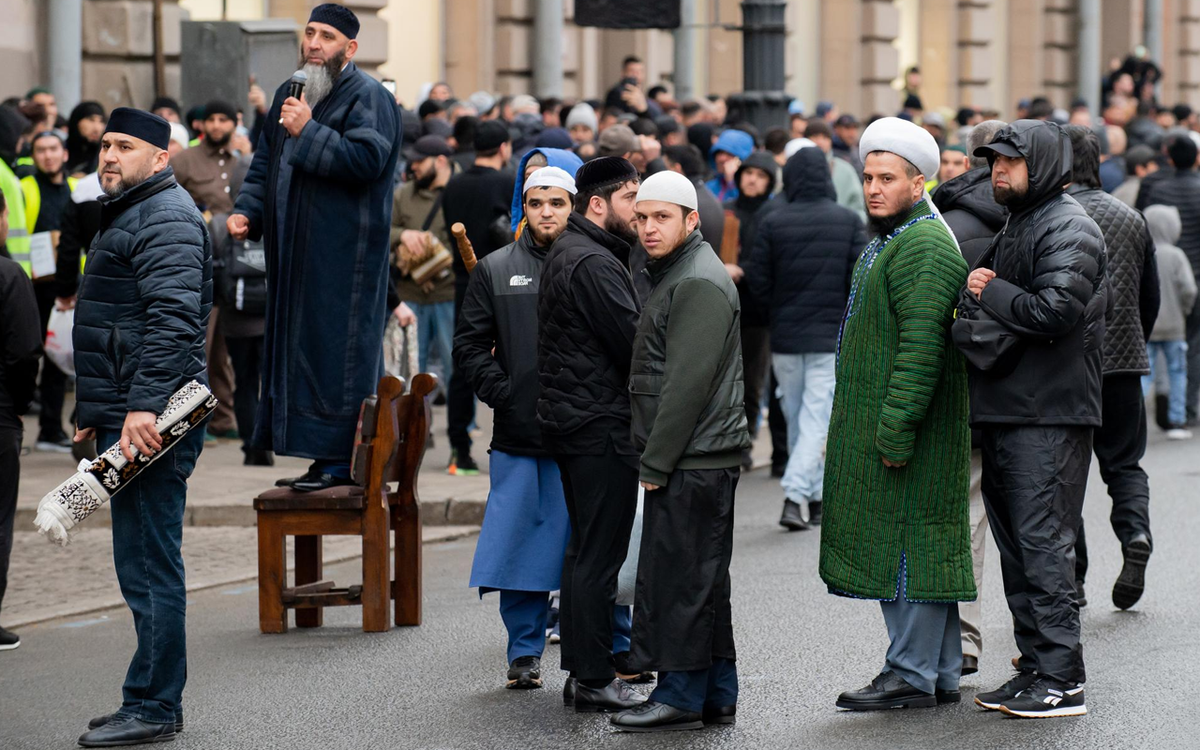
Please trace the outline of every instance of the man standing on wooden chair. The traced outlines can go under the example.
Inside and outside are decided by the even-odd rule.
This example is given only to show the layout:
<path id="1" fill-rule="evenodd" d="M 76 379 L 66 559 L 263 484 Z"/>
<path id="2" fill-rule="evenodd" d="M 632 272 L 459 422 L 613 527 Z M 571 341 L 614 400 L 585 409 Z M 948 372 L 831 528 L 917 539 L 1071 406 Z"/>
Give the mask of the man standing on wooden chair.
<path id="1" fill-rule="evenodd" d="M 358 48 L 359 19 L 342 5 L 327 3 L 314 7 L 301 41 L 301 61 L 308 80 L 300 97 L 289 96 L 290 81 L 279 85 L 248 174 L 226 225 L 234 240 L 263 239 L 267 258 L 268 294 L 261 391 L 254 447 L 314 460 L 306 475 L 276 482 L 306 493 L 351 484 L 350 461 L 362 399 L 374 394 L 383 371 L 382 348 L 389 274 L 389 240 L 395 166 L 400 151 L 401 123 L 393 95 L 352 62 Z"/>
<path id="2" fill-rule="evenodd" d="M 573 176 L 558 167 L 542 167 L 523 184 L 523 207 L 529 223 L 517 241 L 483 258 L 472 272 L 457 326 L 454 343 L 454 366 L 464 373 L 478 397 L 494 410 L 490 463 L 491 488 L 469 583 L 483 594 L 498 589 L 501 615 L 508 633 L 508 689 L 541 688 L 541 658 L 544 649 L 550 592 L 559 588 L 570 527 L 559 469 L 544 447 L 536 416 L 539 391 L 537 364 L 538 291 L 542 265 L 549 248 L 566 227 L 576 189 Z"/>

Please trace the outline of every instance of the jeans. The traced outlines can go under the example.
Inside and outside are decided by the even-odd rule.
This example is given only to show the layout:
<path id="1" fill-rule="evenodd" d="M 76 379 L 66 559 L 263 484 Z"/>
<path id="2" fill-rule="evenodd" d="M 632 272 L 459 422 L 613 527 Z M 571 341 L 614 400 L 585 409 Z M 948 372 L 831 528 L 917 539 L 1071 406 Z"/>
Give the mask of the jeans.
<path id="1" fill-rule="evenodd" d="M 1186 341 L 1150 341 L 1147 346 L 1150 363 L 1151 374 L 1142 378 L 1143 393 L 1149 393 L 1151 384 L 1157 381 L 1156 374 L 1158 355 L 1162 355 L 1166 362 L 1166 368 L 1169 384 L 1169 403 L 1168 420 L 1173 427 L 1183 427 L 1187 421 L 1187 403 L 1186 398 L 1188 383 L 1188 345 Z"/>
<path id="2" fill-rule="evenodd" d="M 153 723 L 174 723 L 186 679 L 185 578 L 181 547 L 187 483 L 203 446 L 205 427 L 198 425 L 164 455 L 140 473 L 128 486 L 110 500 L 114 562 L 122 594 L 132 613 L 138 645 L 126 675 L 120 714 Z M 119 430 L 97 430 L 98 445 L 104 449 L 121 439 Z"/>
<path id="3" fill-rule="evenodd" d="M 715 658 L 711 667 L 697 670 L 668 672 L 662 671 L 658 673 L 658 685 L 651 695 L 650 700 L 684 710 L 698 713 L 707 708 L 717 709 L 736 705 L 738 696 L 738 684 L 735 660 L 724 658 Z"/>
<path id="4" fill-rule="evenodd" d="M 774 373 L 778 383 L 781 405 L 788 423 L 789 458 L 781 484 L 787 499 L 800 503 L 823 500 L 824 450 L 832 408 L 835 380 L 835 355 L 830 353 L 781 354 L 776 352 L 772 357 Z"/>
<path id="5" fill-rule="evenodd" d="M 442 383 L 448 383 L 453 371 L 452 349 L 455 324 L 455 313 L 454 302 L 449 301 L 440 303 L 422 304 L 409 304 L 417 320 L 418 330 L 418 367 L 421 372 L 429 372 L 428 361 L 431 347 L 436 346 L 438 357 L 443 366 Z"/>

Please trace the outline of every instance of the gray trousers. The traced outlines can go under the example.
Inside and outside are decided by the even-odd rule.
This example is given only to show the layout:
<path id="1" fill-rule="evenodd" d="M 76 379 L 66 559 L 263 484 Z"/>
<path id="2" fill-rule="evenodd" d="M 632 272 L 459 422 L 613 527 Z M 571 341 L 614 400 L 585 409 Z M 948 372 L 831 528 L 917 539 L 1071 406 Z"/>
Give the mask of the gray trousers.
<path id="1" fill-rule="evenodd" d="M 975 601 L 960 603 L 959 608 L 961 623 L 961 638 L 962 652 L 964 656 L 981 657 L 983 645 L 981 627 L 982 618 L 981 611 L 983 572 L 986 542 L 988 530 L 988 520 L 981 490 L 982 468 L 982 452 L 974 449 L 971 454 L 970 497 L 970 523 L 973 570 L 975 584 L 978 595 Z"/>
<path id="2" fill-rule="evenodd" d="M 890 669 L 912 686 L 931 695 L 936 690 L 958 691 L 962 665 L 961 639 L 958 603 L 910 602 L 905 597 L 903 586 L 906 571 L 901 565 L 899 594 L 896 600 L 880 602 L 891 643 L 887 651 L 885 670 Z"/>

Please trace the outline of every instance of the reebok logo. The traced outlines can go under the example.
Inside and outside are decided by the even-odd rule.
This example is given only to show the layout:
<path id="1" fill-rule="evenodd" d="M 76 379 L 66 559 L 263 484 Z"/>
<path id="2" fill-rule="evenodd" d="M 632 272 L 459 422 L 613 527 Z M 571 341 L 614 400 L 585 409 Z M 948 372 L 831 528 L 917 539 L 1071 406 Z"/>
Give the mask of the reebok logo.
<path id="1" fill-rule="evenodd" d="M 511 277 L 509 283 L 510 287 L 518 287 L 527 286 L 533 283 L 533 279 L 527 276 L 517 274 Z"/>

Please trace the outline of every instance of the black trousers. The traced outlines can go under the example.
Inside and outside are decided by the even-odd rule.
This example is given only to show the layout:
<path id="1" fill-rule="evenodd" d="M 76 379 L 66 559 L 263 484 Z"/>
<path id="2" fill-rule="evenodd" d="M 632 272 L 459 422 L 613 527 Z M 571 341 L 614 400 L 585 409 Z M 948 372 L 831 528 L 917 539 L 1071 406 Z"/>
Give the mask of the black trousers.
<path id="1" fill-rule="evenodd" d="M 234 410 L 240 438 L 245 449 L 251 447 L 256 425 L 256 417 L 259 401 L 263 355 L 264 336 L 237 338 L 225 337 L 225 344 L 234 372 Z"/>
<path id="2" fill-rule="evenodd" d="M 0 607 L 2 604 L 7 585 L 7 577 L 12 546 L 15 514 L 18 493 L 22 432 L 18 430 L 0 427 L 0 479 L 0 508 Z"/>
<path id="3" fill-rule="evenodd" d="M 1187 363 L 1186 413 L 1189 424 L 1193 424 L 1200 420 L 1200 304 L 1196 304 L 1186 319 L 1186 339 L 1188 344 Z"/>
<path id="4" fill-rule="evenodd" d="M 65 433 L 62 422 L 66 388 L 68 377 L 52 361 L 48 356 L 43 356 L 39 385 L 41 409 L 39 416 L 39 439 L 52 440 L 62 437 Z M 46 334 L 50 315 L 55 306 L 56 290 L 54 283 L 42 281 L 34 284 L 35 296 L 38 305 L 41 322 L 41 332 L 44 341 Z"/>
<path id="5" fill-rule="evenodd" d="M 772 369 L 768 364 L 769 377 L 768 382 L 769 393 L 768 408 L 768 424 L 771 436 L 772 446 L 772 466 L 781 476 L 789 459 L 790 448 L 787 437 L 787 424 L 777 392 L 778 385 Z"/>
<path id="6" fill-rule="evenodd" d="M 610 447 L 604 455 L 557 455 L 571 527 L 571 538 L 564 557 L 560 604 L 561 667 L 581 680 L 613 679 L 615 675 L 612 659 L 613 619 L 618 573 L 626 557 L 637 505 L 639 465 L 637 457 L 617 455 Z"/>
<path id="7" fill-rule="evenodd" d="M 1102 426 L 1094 432 L 1094 450 L 1103 480 L 1106 484 L 1113 504 L 1110 516 L 1111 526 L 1123 547 L 1139 534 L 1145 534 L 1152 542 L 1149 514 L 1149 489 L 1147 473 L 1138 464 L 1145 454 L 1147 443 L 1147 425 L 1144 396 L 1141 387 L 1141 376 L 1133 374 L 1117 374 L 1104 377 L 1102 389 Z M 1082 585 L 1087 571 L 1087 545 L 1081 520 L 1076 546 L 1076 580 Z"/>
<path id="8" fill-rule="evenodd" d="M 769 329 L 764 326 L 743 326 L 741 330 L 743 353 L 745 407 L 752 440 L 756 438 L 761 417 L 762 390 L 771 366 L 769 343 Z"/>
<path id="9" fill-rule="evenodd" d="M 999 551 L 1006 598 L 1013 618 L 1015 641 L 1021 653 L 1020 666 L 1064 682 L 1083 682 L 1085 677 L 1075 583 L 1075 540 L 1081 517 L 1092 450 L 1092 427 L 984 425 L 982 431 L 983 474 L 982 491 L 991 529 Z"/>
<path id="10" fill-rule="evenodd" d="M 674 470 L 666 487 L 646 493 L 643 515 L 643 528 L 635 595 L 636 608 L 631 639 L 631 661 L 640 669 L 675 673 L 706 669 L 721 659 L 736 660 L 732 622 L 730 564 L 732 559 L 735 493 L 741 471 L 735 467 L 726 469 Z"/>
<path id="11" fill-rule="evenodd" d="M 475 415 L 475 399 L 473 390 L 463 368 L 453 367 L 447 395 L 447 432 L 450 446 L 461 455 L 469 455 L 472 443 L 469 433 L 470 425 Z M 464 279 L 456 284 L 454 306 L 456 330 L 467 287 Z"/>

